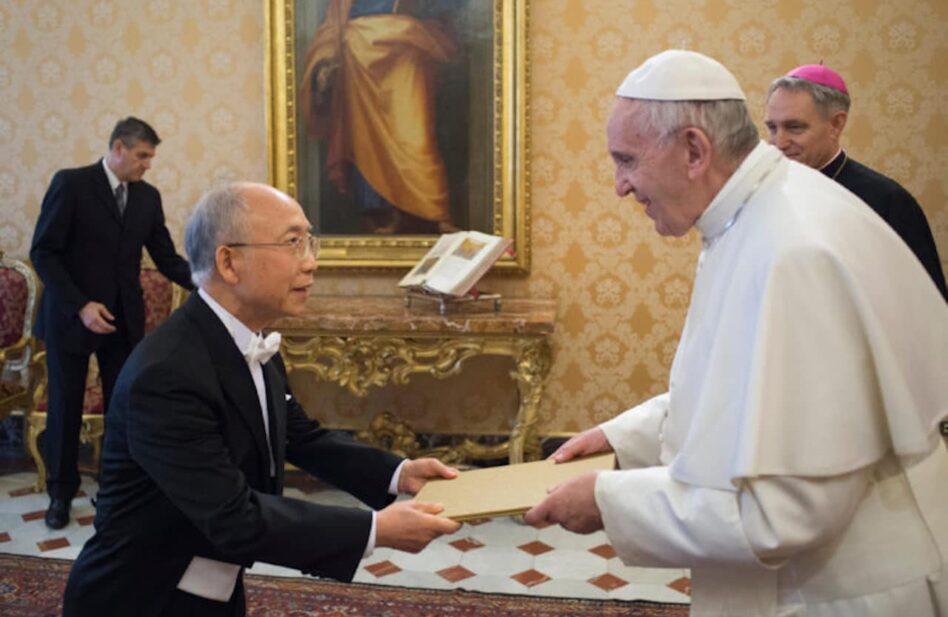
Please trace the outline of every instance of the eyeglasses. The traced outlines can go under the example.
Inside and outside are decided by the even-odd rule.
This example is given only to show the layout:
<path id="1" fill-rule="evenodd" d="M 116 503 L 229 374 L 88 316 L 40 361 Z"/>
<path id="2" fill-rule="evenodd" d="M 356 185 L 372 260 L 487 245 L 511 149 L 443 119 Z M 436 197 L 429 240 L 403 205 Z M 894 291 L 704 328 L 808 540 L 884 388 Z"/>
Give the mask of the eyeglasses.
<path id="1" fill-rule="evenodd" d="M 320 244 L 320 237 L 308 234 L 284 242 L 266 243 L 230 243 L 223 245 L 230 248 L 275 246 L 280 247 L 292 247 L 300 260 L 305 259 L 310 256 L 318 259 Z"/>

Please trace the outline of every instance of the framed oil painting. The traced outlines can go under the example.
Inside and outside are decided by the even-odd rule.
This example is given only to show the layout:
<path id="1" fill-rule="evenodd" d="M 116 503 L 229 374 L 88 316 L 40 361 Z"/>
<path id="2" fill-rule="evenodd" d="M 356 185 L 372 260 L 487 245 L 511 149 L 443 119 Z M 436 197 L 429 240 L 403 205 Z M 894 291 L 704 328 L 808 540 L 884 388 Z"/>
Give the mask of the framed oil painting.
<path id="1" fill-rule="evenodd" d="M 379 269 L 410 267 L 420 259 L 442 233 L 471 229 L 513 238 L 514 252 L 498 261 L 498 268 L 526 273 L 530 261 L 527 115 L 528 99 L 526 44 L 528 0 L 267 0 L 268 141 L 270 182 L 299 201 L 322 240 L 321 267 Z"/>

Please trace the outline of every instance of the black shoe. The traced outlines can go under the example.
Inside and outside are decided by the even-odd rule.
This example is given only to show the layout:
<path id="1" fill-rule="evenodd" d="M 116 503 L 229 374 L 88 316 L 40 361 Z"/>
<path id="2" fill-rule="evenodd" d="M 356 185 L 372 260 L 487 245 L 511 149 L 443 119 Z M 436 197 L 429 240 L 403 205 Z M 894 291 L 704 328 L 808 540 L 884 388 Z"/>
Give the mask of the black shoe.
<path id="1" fill-rule="evenodd" d="M 52 498 L 48 509 L 45 515 L 45 522 L 48 527 L 52 529 L 63 529 L 69 522 L 69 515 L 71 500 L 59 498 Z"/>

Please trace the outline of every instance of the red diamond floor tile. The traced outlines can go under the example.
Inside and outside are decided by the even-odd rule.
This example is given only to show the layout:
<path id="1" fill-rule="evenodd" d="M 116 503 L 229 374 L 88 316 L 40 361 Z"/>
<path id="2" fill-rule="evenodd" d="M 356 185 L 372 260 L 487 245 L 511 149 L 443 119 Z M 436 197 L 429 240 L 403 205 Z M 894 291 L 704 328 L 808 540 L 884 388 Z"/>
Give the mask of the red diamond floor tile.
<path id="1" fill-rule="evenodd" d="M 9 491 L 10 497 L 18 497 L 38 493 L 34 486 L 25 487 Z"/>
<path id="2" fill-rule="evenodd" d="M 386 561 L 378 562 L 374 564 L 371 564 L 365 567 L 366 570 L 378 578 L 379 578 L 402 571 L 401 568 L 387 560 Z"/>
<path id="3" fill-rule="evenodd" d="M 435 573 L 447 581 L 453 583 L 475 576 L 475 573 L 459 565 L 440 570 Z"/>
<path id="4" fill-rule="evenodd" d="M 518 549 L 535 556 L 554 550 L 554 548 L 540 541 L 534 541 L 529 543 L 518 546 Z"/>
<path id="5" fill-rule="evenodd" d="M 531 569 L 515 574 L 509 577 L 527 587 L 532 587 L 551 580 L 550 577 L 534 569 Z"/>
<path id="6" fill-rule="evenodd" d="M 46 509 L 40 510 L 22 514 L 22 519 L 26 522 L 42 519 L 45 517 Z"/>
<path id="7" fill-rule="evenodd" d="M 88 526 L 93 524 L 96 515 L 89 515 L 87 516 L 77 517 L 77 521 L 80 526 Z"/>
<path id="8" fill-rule="evenodd" d="M 603 544 L 589 549 L 590 552 L 607 560 L 614 558 L 617 554 L 615 550 L 611 545 L 607 544 Z"/>
<path id="9" fill-rule="evenodd" d="M 36 543 L 40 551 L 44 552 L 70 546 L 68 539 L 64 537 L 54 538 L 41 541 Z"/>
<path id="10" fill-rule="evenodd" d="M 483 548 L 484 544 L 473 538 L 468 537 L 450 542 L 449 544 L 456 549 L 463 552 Z"/>
<path id="11" fill-rule="evenodd" d="M 589 583 L 605 591 L 611 591 L 628 584 L 628 582 L 616 576 L 609 573 L 607 573 L 588 580 Z"/>
<path id="12" fill-rule="evenodd" d="M 686 577 L 682 577 L 667 584 L 667 586 L 679 592 L 690 596 L 691 594 L 690 579 Z"/>
<path id="13" fill-rule="evenodd" d="M 0 533 L 0 543 L 10 542 L 11 538 L 8 532 L 4 532 Z"/>

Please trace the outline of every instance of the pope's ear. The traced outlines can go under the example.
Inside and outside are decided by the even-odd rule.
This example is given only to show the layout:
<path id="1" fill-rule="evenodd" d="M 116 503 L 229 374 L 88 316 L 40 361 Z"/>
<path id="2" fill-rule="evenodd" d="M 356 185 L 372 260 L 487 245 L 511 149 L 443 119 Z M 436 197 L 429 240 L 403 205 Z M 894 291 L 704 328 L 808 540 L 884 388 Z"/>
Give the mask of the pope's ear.
<path id="1" fill-rule="evenodd" d="M 218 246 L 215 252 L 215 263 L 216 271 L 223 281 L 229 284 L 236 284 L 239 280 L 239 276 L 237 272 L 237 262 L 239 258 L 231 247 L 222 246 Z"/>
<path id="2" fill-rule="evenodd" d="M 696 127 L 689 127 L 683 130 L 683 137 L 687 154 L 687 160 L 688 174 L 690 179 L 694 179 L 704 173 L 711 165 L 712 152 L 713 148 L 710 140 L 704 131 Z"/>

